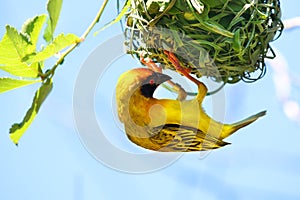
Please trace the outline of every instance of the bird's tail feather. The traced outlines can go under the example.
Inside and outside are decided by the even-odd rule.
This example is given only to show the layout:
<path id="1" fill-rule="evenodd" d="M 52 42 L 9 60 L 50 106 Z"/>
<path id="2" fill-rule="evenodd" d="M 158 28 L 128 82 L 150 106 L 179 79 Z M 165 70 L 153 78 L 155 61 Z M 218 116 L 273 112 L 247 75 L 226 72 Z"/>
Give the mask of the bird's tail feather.
<path id="1" fill-rule="evenodd" d="M 242 128 L 252 123 L 258 119 L 258 118 L 263 116 L 266 115 L 266 111 L 261 111 L 263 112 L 260 112 L 245 119 L 238 122 L 234 123 L 229 126 L 229 130 L 224 133 L 227 135 L 223 135 L 220 137 L 225 138 L 229 136 L 241 128 Z"/>

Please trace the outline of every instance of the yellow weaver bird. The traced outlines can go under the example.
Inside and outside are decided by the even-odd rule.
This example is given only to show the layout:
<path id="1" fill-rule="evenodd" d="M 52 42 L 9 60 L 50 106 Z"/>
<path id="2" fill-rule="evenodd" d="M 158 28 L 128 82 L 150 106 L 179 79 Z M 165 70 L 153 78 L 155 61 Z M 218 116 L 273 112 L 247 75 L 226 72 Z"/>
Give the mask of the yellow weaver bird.
<path id="1" fill-rule="evenodd" d="M 203 109 L 201 104 L 207 92 L 207 87 L 201 82 L 197 80 L 192 80 L 198 85 L 198 94 L 194 99 L 190 100 L 157 99 L 152 96 L 159 85 L 171 79 L 168 75 L 162 74 L 146 68 L 137 68 L 126 72 L 120 76 L 116 88 L 116 99 L 119 119 L 124 125 L 127 136 L 132 142 L 144 148 L 156 151 L 175 152 L 200 151 L 214 149 L 230 144 L 222 140 L 229 136 L 239 129 L 248 125 L 260 117 L 265 115 L 266 111 L 261 112 L 239 122 L 231 124 L 223 124 L 214 120 L 207 115 Z"/>

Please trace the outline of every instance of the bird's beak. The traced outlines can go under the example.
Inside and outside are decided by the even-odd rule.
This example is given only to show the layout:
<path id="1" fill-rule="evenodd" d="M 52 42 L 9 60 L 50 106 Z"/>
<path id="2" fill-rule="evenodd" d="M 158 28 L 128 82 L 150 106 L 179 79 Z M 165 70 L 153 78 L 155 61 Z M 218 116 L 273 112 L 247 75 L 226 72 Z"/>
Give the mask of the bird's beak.
<path id="1" fill-rule="evenodd" d="M 160 73 L 156 73 L 156 82 L 157 84 L 161 84 L 165 82 L 166 81 L 170 80 L 172 78 L 170 76 Z"/>

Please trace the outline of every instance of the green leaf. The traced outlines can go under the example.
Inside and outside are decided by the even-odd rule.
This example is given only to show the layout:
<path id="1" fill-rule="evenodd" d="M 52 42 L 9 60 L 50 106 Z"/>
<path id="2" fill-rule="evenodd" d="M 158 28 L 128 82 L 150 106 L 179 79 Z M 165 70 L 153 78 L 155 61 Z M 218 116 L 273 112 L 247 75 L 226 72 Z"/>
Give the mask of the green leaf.
<path id="1" fill-rule="evenodd" d="M 30 45 L 31 47 L 26 50 L 28 51 L 26 52 L 31 53 L 36 51 L 36 47 L 40 33 L 42 29 L 46 19 L 46 15 L 39 15 L 41 16 L 37 16 L 26 21 L 23 25 L 22 30 L 21 32 L 25 35 L 27 34 L 29 37 L 30 41 Z"/>
<path id="2" fill-rule="evenodd" d="M 27 55 L 27 48 L 30 44 L 30 42 L 28 36 L 22 33 L 18 33 L 18 32 L 15 28 L 8 25 L 6 27 L 6 34 L 7 36 L 10 40 L 12 44 L 14 49 L 18 56 L 17 56 L 20 60 Z"/>
<path id="3" fill-rule="evenodd" d="M 79 37 L 73 34 L 69 34 L 65 35 L 63 34 L 61 34 L 57 36 L 52 43 L 47 46 L 40 52 L 28 59 L 27 62 L 32 63 L 43 61 L 53 56 L 60 51 L 71 45 L 76 43 L 79 39 Z"/>
<path id="4" fill-rule="evenodd" d="M 53 37 L 53 33 L 51 29 L 51 22 L 49 18 L 46 22 L 47 24 L 47 28 L 45 29 L 43 37 L 45 41 L 49 43 L 50 42 L 52 41 Z"/>
<path id="5" fill-rule="evenodd" d="M 130 8 L 131 4 L 131 0 L 127 0 L 126 3 L 123 8 L 119 14 L 114 20 L 107 24 L 99 30 L 94 33 L 94 35 L 96 35 L 100 32 L 114 24 L 120 21 L 122 18 L 126 13 L 129 8 Z"/>
<path id="6" fill-rule="evenodd" d="M 7 78 L 0 78 L 0 93 L 2 93 L 15 89 L 22 87 L 39 82 L 41 81 L 37 80 L 22 80 Z"/>
<path id="7" fill-rule="evenodd" d="M 47 22 L 48 25 L 45 31 L 44 35 L 44 39 L 48 42 L 49 42 L 53 39 L 53 35 L 56 28 L 57 23 L 59 18 L 62 6 L 62 0 L 49 0 L 47 4 L 47 8 L 49 16 L 49 20 Z"/>
<path id="8" fill-rule="evenodd" d="M 19 63 L 15 65 L 8 65 L 10 66 L 4 65 L 5 66 L 0 66 L 0 70 L 1 69 L 15 76 L 23 77 L 28 78 L 37 78 L 38 76 L 38 63 L 34 63 L 30 65 L 28 65 L 25 63 Z"/>
<path id="9" fill-rule="evenodd" d="M 28 35 L 23 33 L 19 33 L 16 29 L 10 26 L 6 26 L 6 32 L 4 36 L 0 42 L 0 69 L 1 69 L 13 75 L 31 78 L 36 78 L 38 75 L 38 65 L 36 64 L 28 65 L 21 60 L 28 56 L 29 52 L 34 53 L 29 51 L 30 45 L 30 39 Z"/>
<path id="10" fill-rule="evenodd" d="M 22 122 L 17 124 L 13 124 L 11 128 L 10 129 L 10 138 L 17 146 L 18 144 L 20 139 L 31 124 L 35 118 L 40 108 L 40 107 L 45 100 L 48 95 L 51 91 L 53 87 L 52 80 L 48 79 L 45 83 L 44 82 L 40 88 L 39 88 L 35 94 L 32 104 L 30 108 L 27 112 Z"/>
<path id="11" fill-rule="evenodd" d="M 240 52 L 242 48 L 240 37 L 240 29 L 238 29 L 238 30 L 234 32 L 233 44 L 232 46 L 234 50 L 238 53 L 240 53 Z"/>

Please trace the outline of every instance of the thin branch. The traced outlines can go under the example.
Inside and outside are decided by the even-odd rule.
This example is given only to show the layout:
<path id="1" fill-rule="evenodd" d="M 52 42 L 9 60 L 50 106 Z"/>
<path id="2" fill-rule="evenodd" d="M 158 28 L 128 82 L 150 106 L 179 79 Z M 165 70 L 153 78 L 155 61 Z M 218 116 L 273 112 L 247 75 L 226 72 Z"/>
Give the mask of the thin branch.
<path id="1" fill-rule="evenodd" d="M 109 0 L 104 0 L 104 1 L 96 16 L 84 33 L 82 35 L 78 41 L 76 41 L 76 43 L 71 46 L 63 53 L 61 55 L 53 67 L 45 73 L 40 75 L 40 76 L 43 80 L 50 77 L 51 76 L 52 78 L 55 72 L 55 71 L 60 64 L 62 64 L 66 56 L 72 52 L 77 46 L 83 42 L 92 30 L 94 27 L 99 21 L 107 4 Z"/>
<path id="2" fill-rule="evenodd" d="M 108 2 L 108 0 L 104 0 L 104 1 L 100 9 L 95 18 L 88 28 L 81 37 L 84 40 L 94 27 L 99 21 L 106 6 Z"/>

